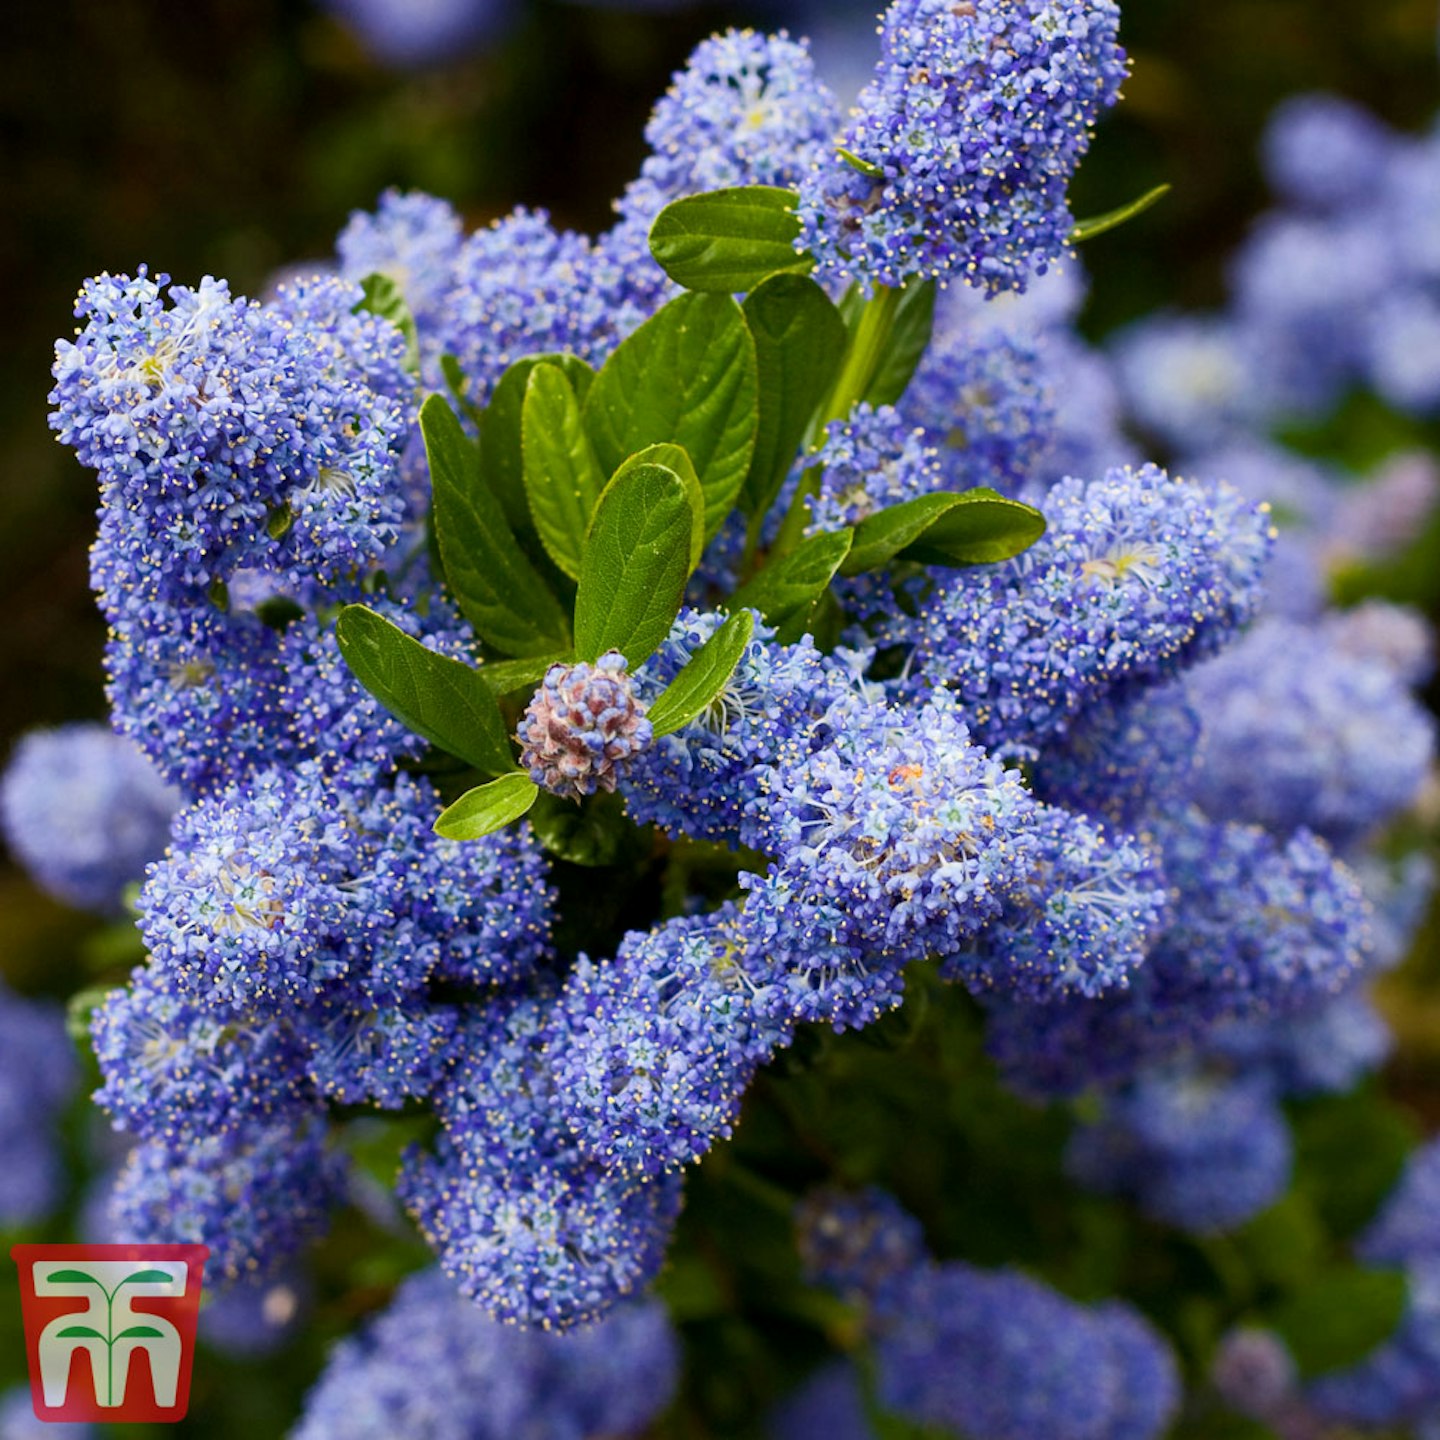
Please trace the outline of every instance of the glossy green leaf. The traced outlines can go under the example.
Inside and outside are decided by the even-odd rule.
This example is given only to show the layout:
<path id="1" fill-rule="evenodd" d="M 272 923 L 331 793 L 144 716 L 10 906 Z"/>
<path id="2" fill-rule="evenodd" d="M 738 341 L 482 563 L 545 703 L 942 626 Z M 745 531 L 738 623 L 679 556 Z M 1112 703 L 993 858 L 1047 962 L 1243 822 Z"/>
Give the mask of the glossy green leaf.
<path id="1" fill-rule="evenodd" d="M 520 551 L 499 500 L 482 478 L 477 445 L 463 432 L 458 419 L 444 397 L 434 394 L 422 406 L 420 417 L 434 493 L 435 519 L 443 567 L 456 602 L 486 645 L 507 656 L 546 655 L 570 649 L 568 618 L 548 585 Z"/>
<path id="2" fill-rule="evenodd" d="M 341 652 L 356 678 L 400 721 L 429 742 L 489 773 L 503 773 L 515 764 L 496 694 L 480 673 L 461 662 L 432 651 L 366 606 L 348 605 L 337 621 L 337 637 Z"/>
<path id="3" fill-rule="evenodd" d="M 583 400 L 594 378 L 594 371 L 575 356 L 554 353 L 525 357 L 509 367 L 496 383 L 479 422 L 482 473 L 487 487 L 499 498 L 512 529 L 519 534 L 531 525 L 531 514 L 524 481 L 523 439 L 523 410 L 530 375 L 537 365 L 548 364 L 561 368 L 578 399 Z"/>
<path id="4" fill-rule="evenodd" d="M 582 660 L 592 661 L 611 649 L 622 651 L 632 668 L 643 662 L 664 639 L 678 613 L 691 570 L 698 495 L 673 469 L 652 462 L 623 466 L 602 495 L 588 536 L 579 579 L 575 615 L 576 651 Z"/>
<path id="5" fill-rule="evenodd" d="M 752 459 L 757 427 L 756 349 L 738 303 L 730 296 L 690 293 L 673 300 L 619 345 L 597 377 L 584 402 L 585 424 L 603 470 L 611 476 L 628 457 L 654 443 L 682 445 L 690 456 L 705 498 L 705 538 L 713 538 L 734 506 Z"/>
<path id="6" fill-rule="evenodd" d="M 746 607 L 758 610 L 777 631 L 782 643 L 791 643 L 805 633 L 816 605 L 845 559 L 853 540 L 853 531 L 846 529 L 834 532 L 823 532 L 805 539 L 785 557 L 765 567 L 727 602 L 734 609 Z"/>
<path id="7" fill-rule="evenodd" d="M 456 406 L 467 418 L 478 426 L 482 413 L 480 409 L 469 396 L 469 381 L 458 358 L 452 354 L 447 353 L 440 356 L 440 368 L 447 387 Z"/>
<path id="8" fill-rule="evenodd" d="M 899 558 L 933 565 L 958 566 L 1001 562 L 1024 551 L 1044 534 L 1046 526 L 1043 515 L 1033 507 L 1007 498 L 988 488 L 980 487 L 951 496 L 958 502 L 937 516 L 920 537 L 898 551 Z"/>
<path id="9" fill-rule="evenodd" d="M 753 635 L 754 617 L 750 610 L 739 610 L 729 616 L 715 632 L 696 652 L 650 708 L 648 717 L 656 738 L 676 732 L 707 710 L 728 684 Z"/>
<path id="10" fill-rule="evenodd" d="M 683 198 L 665 207 L 653 223 L 649 238 L 651 252 L 670 278 L 690 290 L 731 295 L 748 291 L 778 271 L 808 274 L 815 264 L 812 256 L 796 250 L 801 228 L 795 211 L 799 199 L 795 191 L 767 186 L 747 186 L 722 189 Z"/>
<path id="11" fill-rule="evenodd" d="M 691 499 L 695 517 L 692 533 L 689 564 L 691 573 L 699 565 L 705 542 L 703 526 L 704 514 L 704 498 L 694 466 L 683 446 L 671 444 L 658 444 L 650 446 L 630 457 L 620 467 L 611 481 L 639 466 L 652 464 L 662 466 L 675 472 L 679 477 Z"/>
<path id="12" fill-rule="evenodd" d="M 534 804 L 540 793 L 539 787 L 524 772 L 516 770 L 503 775 L 487 784 L 471 789 L 444 810 L 434 823 L 433 829 L 440 837 L 458 841 L 473 841 L 498 831 L 526 814 Z"/>
<path id="13" fill-rule="evenodd" d="M 941 492 L 921 496 L 870 514 L 855 527 L 854 539 L 841 571 L 848 577 L 882 567 L 901 554 L 915 559 L 921 549 L 938 557 L 943 549 L 948 558 L 931 560 L 937 564 L 978 563 L 982 560 L 1008 558 L 1043 533 L 1043 519 L 1033 508 L 999 498 L 994 491 L 984 489 L 966 492 Z M 958 558 L 963 553 L 977 558 Z"/>
<path id="14" fill-rule="evenodd" d="M 750 515 L 762 515 L 770 509 L 794 463 L 818 407 L 833 386 L 844 356 L 848 335 L 840 313 L 816 283 L 803 275 L 775 275 L 756 288 L 742 306 L 755 345 L 759 388 L 759 421 L 754 451 L 738 503 Z"/>
<path id="15" fill-rule="evenodd" d="M 476 672 L 496 696 L 503 696 L 533 687 L 540 681 L 551 666 L 566 659 L 566 654 L 557 653 L 552 655 L 483 664 Z"/>
<path id="16" fill-rule="evenodd" d="M 354 308 L 355 313 L 368 312 L 388 321 L 400 330 L 406 341 L 405 369 L 413 376 L 418 377 L 420 372 L 420 356 L 418 334 L 413 316 L 401 290 L 392 278 L 376 271 L 360 281 L 363 298 Z"/>
<path id="17" fill-rule="evenodd" d="M 1131 202 L 1106 213 L 1077 222 L 1070 236 L 1071 243 L 1078 245 L 1120 226 L 1152 207 L 1170 191 L 1172 186 L 1167 183 L 1155 187 Z"/>
<path id="18" fill-rule="evenodd" d="M 522 412 L 522 449 L 525 486 L 530 512 L 541 540 L 556 565 L 572 579 L 578 578 L 586 531 L 606 481 L 584 429 L 579 401 L 564 371 L 556 365 L 541 362 L 530 371 Z"/>
<path id="19" fill-rule="evenodd" d="M 1335 1267 L 1315 1277 L 1289 1295 L 1271 1317 L 1271 1323 L 1290 1350 L 1303 1377 L 1308 1377 L 1354 1364 L 1395 1332 L 1408 1300 L 1408 1288 L 1404 1273 L 1346 1265 Z"/>

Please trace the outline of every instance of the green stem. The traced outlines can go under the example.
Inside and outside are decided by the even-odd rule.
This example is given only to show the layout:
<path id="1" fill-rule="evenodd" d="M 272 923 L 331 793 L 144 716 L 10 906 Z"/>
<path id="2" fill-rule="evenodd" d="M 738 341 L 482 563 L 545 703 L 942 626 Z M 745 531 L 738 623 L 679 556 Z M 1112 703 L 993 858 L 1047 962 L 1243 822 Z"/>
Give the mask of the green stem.
<path id="1" fill-rule="evenodd" d="M 887 353 L 903 293 L 899 288 L 879 286 L 860 314 L 840 372 L 826 402 L 818 412 L 806 446 L 811 451 L 818 446 L 828 425 L 833 421 L 846 419 L 870 388 Z M 808 501 L 819 493 L 822 471 L 814 466 L 805 472 L 782 522 L 771 556 L 780 557 L 792 551 L 802 538 L 808 519 Z M 742 569 L 753 558 L 749 535 Z M 758 545 L 758 532 L 753 538 Z"/>
<path id="2" fill-rule="evenodd" d="M 819 412 L 815 440 L 833 420 L 846 419 L 870 388 L 888 349 L 903 292 L 899 288 L 878 286 L 875 293 L 862 310 L 841 371 L 825 405 Z"/>

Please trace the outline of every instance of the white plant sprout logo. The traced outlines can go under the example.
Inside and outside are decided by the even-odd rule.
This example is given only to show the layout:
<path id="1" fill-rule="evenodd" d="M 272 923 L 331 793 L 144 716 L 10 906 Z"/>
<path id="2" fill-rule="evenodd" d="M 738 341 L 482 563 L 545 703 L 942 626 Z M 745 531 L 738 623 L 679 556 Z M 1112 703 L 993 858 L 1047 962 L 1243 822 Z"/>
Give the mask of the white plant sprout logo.
<path id="1" fill-rule="evenodd" d="M 85 1350 L 89 1355 L 97 1404 L 106 1409 L 123 1403 L 133 1355 L 143 1349 L 148 1355 L 156 1403 L 162 1406 L 174 1405 L 178 1388 L 183 1348 L 178 1328 L 161 1316 L 133 1312 L 130 1302 L 141 1296 L 183 1296 L 189 1268 L 185 1261 L 89 1260 L 84 1270 L 62 1261 L 38 1261 L 32 1267 L 36 1296 L 74 1296 L 87 1299 L 89 1308 L 61 1316 L 44 1326 L 39 1339 L 39 1368 L 46 1407 L 63 1406 L 75 1351 Z"/>

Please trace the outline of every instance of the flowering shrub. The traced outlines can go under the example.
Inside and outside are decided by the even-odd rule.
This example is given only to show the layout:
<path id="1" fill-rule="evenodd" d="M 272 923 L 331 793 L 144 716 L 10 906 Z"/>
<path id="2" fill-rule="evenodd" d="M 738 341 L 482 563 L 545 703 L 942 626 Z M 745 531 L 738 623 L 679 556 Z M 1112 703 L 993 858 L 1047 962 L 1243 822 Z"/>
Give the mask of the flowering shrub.
<path id="1" fill-rule="evenodd" d="M 1074 334 L 1073 246 L 1123 217 L 1076 224 L 1066 186 L 1127 71 L 1113 0 L 896 0 L 881 18 L 879 65 L 846 127 L 799 40 L 737 31 L 704 42 L 653 114 L 649 157 L 595 240 L 522 209 L 470 235 L 443 200 L 392 192 L 345 227 L 334 266 L 255 301 L 141 271 L 87 281 L 54 366 L 53 427 L 101 482 L 91 580 L 106 620 L 111 735 L 37 737 L 18 754 L 0 798 L 14 848 L 56 894 L 105 910 L 130 878 L 145 962 L 88 1010 L 100 1102 L 133 1143 L 114 1184 L 109 1224 L 125 1240 L 207 1242 L 213 1280 L 243 1297 L 292 1270 L 347 1200 L 414 1223 L 436 1260 L 331 1359 L 297 1435 L 638 1435 L 676 1392 L 680 1325 L 732 1346 L 741 1315 L 772 1309 L 807 1335 L 751 1402 L 812 1371 L 771 1418 L 773 1432 L 1145 1440 L 1222 1404 L 1281 1427 L 1327 1417 L 1380 1426 L 1440 1416 L 1427 1151 L 1360 1239 L 1308 1176 L 1304 1101 L 1353 1089 L 1387 1052 L 1366 985 L 1400 958 L 1429 888 L 1428 868 L 1380 845 L 1431 771 L 1434 727 L 1411 693 L 1429 671 L 1425 623 L 1397 607 L 1325 608 L 1344 504 L 1332 482 L 1258 434 L 1273 397 L 1229 372 L 1237 354 L 1340 344 L 1318 288 L 1234 336 L 1227 321 L 1157 321 L 1122 341 L 1115 369 Z M 1389 142 L 1360 118 L 1319 108 L 1285 115 L 1270 157 L 1286 193 L 1338 226 Z M 1123 407 L 1186 461 L 1147 464 L 1122 431 Z M 378 1196 L 363 1159 L 378 1128 L 403 1152 Z M 1169 1230 L 1158 1277 L 1122 1259 L 1153 1228 Z M 1185 1265 L 1205 1262 L 1226 1286 L 1184 1308 Z M 1346 333 L 1344 364 L 1384 385 L 1394 372 Z M 1359 1181 L 1371 1209 L 1401 1170 L 1389 1151 Z M 97 746 L 117 747 L 104 787 L 46 777 L 91 770 Z M 1265 1236 L 1308 1236 L 1304 1263 L 1284 1271 Z M 46 843 L 55 807 L 96 847 Z"/>

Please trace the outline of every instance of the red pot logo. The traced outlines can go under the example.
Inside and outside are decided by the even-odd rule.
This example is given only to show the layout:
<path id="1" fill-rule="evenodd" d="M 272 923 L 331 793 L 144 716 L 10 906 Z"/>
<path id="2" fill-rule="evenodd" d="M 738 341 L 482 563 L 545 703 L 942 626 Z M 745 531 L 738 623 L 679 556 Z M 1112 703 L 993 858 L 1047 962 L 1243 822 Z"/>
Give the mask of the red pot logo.
<path id="1" fill-rule="evenodd" d="M 172 1422 L 183 1418 L 187 1410 L 204 1264 L 209 1248 L 202 1245 L 63 1245 L 19 1244 L 10 1251 L 19 1268 L 28 1361 L 34 1411 L 41 1421 Z"/>

